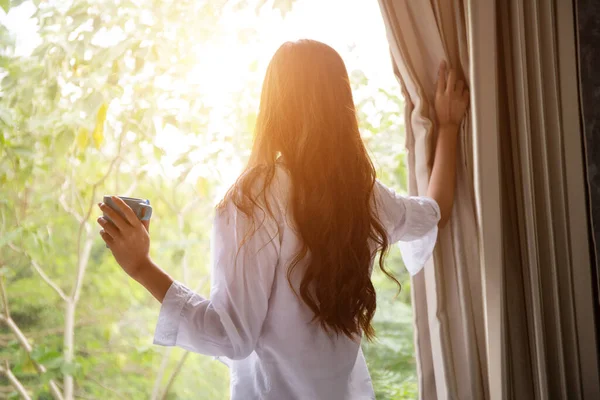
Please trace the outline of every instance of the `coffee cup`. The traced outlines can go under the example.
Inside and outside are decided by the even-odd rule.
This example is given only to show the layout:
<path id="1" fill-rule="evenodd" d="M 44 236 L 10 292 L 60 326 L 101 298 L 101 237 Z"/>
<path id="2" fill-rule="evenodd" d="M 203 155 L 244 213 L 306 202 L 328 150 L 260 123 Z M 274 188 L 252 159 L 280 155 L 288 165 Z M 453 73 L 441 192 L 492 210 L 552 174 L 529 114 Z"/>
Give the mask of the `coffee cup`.
<path id="1" fill-rule="evenodd" d="M 130 197 L 120 196 L 116 196 L 125 202 L 134 212 L 140 221 L 150 220 L 152 213 L 152 207 L 149 200 L 145 199 Z M 105 204 L 113 209 L 120 215 L 125 218 L 123 214 L 120 210 L 118 206 L 114 203 L 111 196 L 105 195 L 103 198 L 104 205 Z M 112 222 L 108 216 L 104 212 L 104 218 Z"/>

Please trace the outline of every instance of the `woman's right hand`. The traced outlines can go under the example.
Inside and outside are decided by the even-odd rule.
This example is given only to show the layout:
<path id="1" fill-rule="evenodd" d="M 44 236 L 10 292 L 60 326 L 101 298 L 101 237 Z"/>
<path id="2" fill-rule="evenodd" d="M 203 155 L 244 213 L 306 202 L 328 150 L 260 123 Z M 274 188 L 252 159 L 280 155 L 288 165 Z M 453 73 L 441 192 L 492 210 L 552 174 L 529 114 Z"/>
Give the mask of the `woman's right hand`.
<path id="1" fill-rule="evenodd" d="M 440 64 L 437 86 L 437 90 L 435 96 L 435 111 L 439 128 L 449 126 L 458 129 L 466 112 L 469 102 L 469 92 L 462 80 L 457 80 L 457 71 L 451 68 L 448 74 L 445 60 Z"/>

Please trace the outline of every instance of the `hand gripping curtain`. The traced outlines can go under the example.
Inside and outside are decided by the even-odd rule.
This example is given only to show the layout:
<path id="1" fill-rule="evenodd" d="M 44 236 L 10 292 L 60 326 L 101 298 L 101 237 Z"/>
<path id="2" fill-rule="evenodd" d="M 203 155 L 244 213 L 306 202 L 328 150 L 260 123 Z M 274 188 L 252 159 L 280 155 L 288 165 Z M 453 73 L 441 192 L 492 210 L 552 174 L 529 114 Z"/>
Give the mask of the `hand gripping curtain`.
<path id="1" fill-rule="evenodd" d="M 489 399 L 487 380 L 486 342 L 476 207 L 473 180 L 472 130 L 468 114 L 461 128 L 457 158 L 457 179 L 454 206 L 449 223 L 440 232 L 434 255 L 421 272 L 413 277 L 412 294 L 414 314 L 416 359 L 420 399 Z M 406 139 L 410 195 L 426 195 L 433 158 L 436 130 L 433 102 L 440 60 L 446 60 L 450 66 L 457 69 L 460 77 L 469 85 L 469 59 L 464 8 L 461 1 L 433 1 L 379 0 L 387 31 L 395 72 L 401 84 L 405 96 Z"/>

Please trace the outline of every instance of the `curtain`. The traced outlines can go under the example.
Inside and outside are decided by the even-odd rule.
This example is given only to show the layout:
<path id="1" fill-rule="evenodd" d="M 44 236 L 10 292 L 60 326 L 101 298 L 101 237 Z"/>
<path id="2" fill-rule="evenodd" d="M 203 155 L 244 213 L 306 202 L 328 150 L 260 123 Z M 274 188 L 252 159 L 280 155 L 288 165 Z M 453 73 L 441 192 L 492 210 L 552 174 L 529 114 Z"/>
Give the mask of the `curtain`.
<path id="1" fill-rule="evenodd" d="M 497 113 L 502 194 L 504 274 L 506 295 L 505 313 L 505 359 L 507 398 L 549 399 L 597 399 L 600 395 L 598 360 L 598 346 L 595 335 L 590 252 L 590 237 L 588 232 L 582 142 L 577 74 L 576 42 L 573 5 L 571 1 L 549 0 L 510 0 L 496 3 L 497 35 L 496 46 L 498 75 L 496 84 L 498 101 Z"/>
<path id="2" fill-rule="evenodd" d="M 412 281 L 417 369 L 420 399 L 594 399 L 600 394 L 592 292 L 582 148 L 576 75 L 575 40 L 572 3 L 558 0 L 433 0 L 427 1 L 379 0 L 394 66 L 406 100 L 406 144 L 410 195 L 426 195 L 436 135 L 433 104 L 438 65 L 443 58 L 458 71 L 471 90 L 471 108 L 460 131 L 455 202 L 449 224 L 440 231 L 434 257 Z"/>
<path id="3" fill-rule="evenodd" d="M 433 258 L 411 282 L 415 320 L 415 345 L 420 395 L 422 399 L 487 399 L 487 366 L 479 248 L 473 179 L 472 130 L 467 116 L 461 130 L 458 150 L 456 198 L 450 221 L 439 233 L 438 244 Z M 406 107 L 406 146 L 408 153 L 409 195 L 426 195 L 435 141 L 435 123 L 433 103 L 439 64 L 444 58 L 452 68 L 458 68 L 459 74 L 469 86 L 469 53 L 464 9 L 461 2 L 441 1 L 380 1 L 387 29 L 394 66 L 404 92 Z"/>

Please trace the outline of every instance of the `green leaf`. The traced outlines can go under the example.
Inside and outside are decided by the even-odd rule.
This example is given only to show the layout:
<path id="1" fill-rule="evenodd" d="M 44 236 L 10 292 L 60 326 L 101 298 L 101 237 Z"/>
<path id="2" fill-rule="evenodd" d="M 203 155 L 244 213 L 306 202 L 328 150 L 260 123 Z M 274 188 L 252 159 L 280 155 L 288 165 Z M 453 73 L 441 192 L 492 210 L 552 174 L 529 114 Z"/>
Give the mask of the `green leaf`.
<path id="1" fill-rule="evenodd" d="M 48 351 L 46 347 L 39 346 L 35 346 L 32 350 L 30 354 L 31 358 L 37 361 L 39 361 L 40 356 L 41 357 Z"/>
<path id="2" fill-rule="evenodd" d="M 70 363 L 64 362 L 61 367 L 61 372 L 65 375 L 75 376 L 81 370 L 81 366 L 79 363 L 73 362 L 75 363 Z"/>
<path id="3" fill-rule="evenodd" d="M 61 378 L 60 373 L 60 371 L 57 367 L 56 369 L 49 369 L 44 373 L 41 376 L 41 382 L 45 384 L 49 383 L 50 380 L 55 379 L 59 379 Z M 49 397 L 36 397 L 36 399 L 52 400 L 52 398 L 48 396 Z M 48 392 L 43 392 L 46 393 Z"/>
<path id="4" fill-rule="evenodd" d="M 204 176 L 203 178 L 202 176 L 198 178 L 196 183 L 195 188 L 198 194 L 202 197 L 206 197 L 208 194 L 209 189 L 209 185 L 208 181 Z"/>
<path id="5" fill-rule="evenodd" d="M 274 0 L 273 3 L 272 8 L 280 11 L 283 17 L 284 17 L 291 11 L 293 6 L 294 0 Z M 265 3 L 264 1 L 263 4 Z"/>
<path id="6" fill-rule="evenodd" d="M 9 233 L 1 236 L 0 239 L 0 248 L 10 242 L 16 238 L 22 233 L 23 229 L 22 227 L 17 227 L 16 229 Z"/>
<path id="7" fill-rule="evenodd" d="M 11 148 L 13 152 L 22 157 L 29 157 L 33 156 L 34 152 L 32 148 L 23 146 L 15 146 Z"/>
<path id="8" fill-rule="evenodd" d="M 87 128 L 81 127 L 78 134 L 76 138 L 77 147 L 82 151 L 86 149 L 89 143 L 89 132 Z"/>
<path id="9" fill-rule="evenodd" d="M 63 359 L 62 355 L 58 352 L 54 352 L 53 354 L 52 352 L 52 358 L 44 359 L 44 361 L 40 361 L 40 363 L 44 364 L 48 369 L 56 369 L 61 368 L 62 370 Z"/>
<path id="10" fill-rule="evenodd" d="M 63 362 L 63 356 L 59 351 L 47 348 L 48 347 L 35 347 L 31 354 L 32 359 L 45 366 L 50 369 L 62 368 Z"/>
<path id="11" fill-rule="evenodd" d="M 190 151 L 187 151 L 178 158 L 173 164 L 173 166 L 177 166 L 189 163 L 190 159 L 189 160 L 189 156 L 192 150 L 188 150 Z"/>
<path id="12" fill-rule="evenodd" d="M 92 136 L 94 143 L 94 145 L 98 150 L 102 144 L 104 140 L 104 136 L 103 129 L 102 125 L 97 124 L 92 134 Z"/>
<path id="13" fill-rule="evenodd" d="M 104 102 L 104 97 L 99 91 L 95 91 L 87 95 L 84 99 L 84 105 L 86 113 L 92 114 L 102 106 Z"/>
<path id="14" fill-rule="evenodd" d="M 165 155 L 165 151 L 161 148 L 155 145 L 154 146 L 154 155 L 157 159 L 161 159 L 162 156 Z"/>
<path id="15" fill-rule="evenodd" d="M 10 8 L 10 0 L 0 0 L 0 6 L 7 14 Z"/>
<path id="16" fill-rule="evenodd" d="M 367 85 L 369 81 L 367 77 L 363 71 L 362 70 L 354 69 L 350 74 L 350 81 L 355 85 Z"/>
<path id="17" fill-rule="evenodd" d="M 96 123 L 92 136 L 94 143 L 95 148 L 100 148 L 100 147 L 104 140 L 104 125 L 106 118 L 107 110 L 108 106 L 107 103 L 102 103 L 97 112 Z"/>
<path id="18" fill-rule="evenodd" d="M 37 370 L 32 360 L 28 355 L 24 363 L 20 365 L 20 368 L 23 373 L 32 374 L 38 373 L 37 372 Z"/>
<path id="19" fill-rule="evenodd" d="M 103 124 L 106 118 L 106 117 L 108 106 L 106 102 L 102 104 L 101 105 L 98 110 L 97 115 L 97 124 Z"/>
<path id="20" fill-rule="evenodd" d="M 141 71 L 144 65 L 145 61 L 142 57 L 136 56 L 135 59 L 135 63 L 134 72 L 139 73 L 137 72 Z"/>
<path id="21" fill-rule="evenodd" d="M 14 124 L 13 119 L 9 110 L 4 108 L 0 108 L 0 120 L 2 120 L 7 126 L 11 126 Z"/>
<path id="22" fill-rule="evenodd" d="M 52 101 L 54 101 L 55 100 L 58 93 L 58 86 L 57 82 L 53 82 L 55 83 L 50 84 L 47 89 L 48 98 Z"/>

